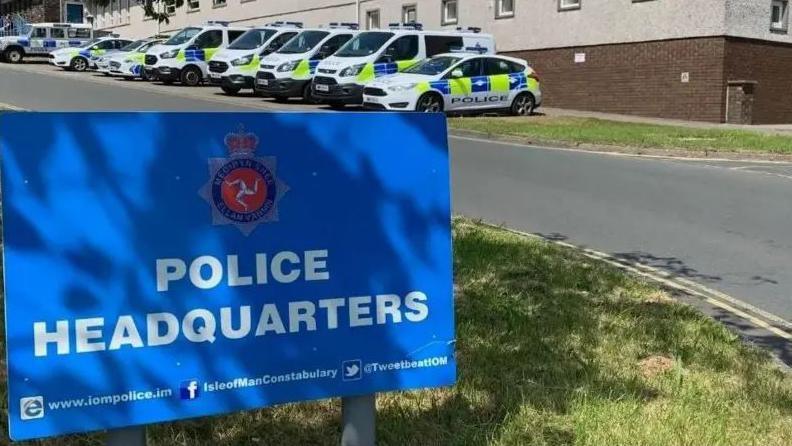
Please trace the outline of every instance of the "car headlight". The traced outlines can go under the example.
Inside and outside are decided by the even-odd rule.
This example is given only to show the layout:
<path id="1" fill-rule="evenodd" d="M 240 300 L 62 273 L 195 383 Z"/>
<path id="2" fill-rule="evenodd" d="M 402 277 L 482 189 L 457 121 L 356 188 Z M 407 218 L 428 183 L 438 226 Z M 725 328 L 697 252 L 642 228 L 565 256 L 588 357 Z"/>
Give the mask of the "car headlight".
<path id="1" fill-rule="evenodd" d="M 278 65 L 277 71 L 280 72 L 287 72 L 292 71 L 296 68 L 300 61 L 299 60 L 295 60 L 293 61 L 284 63 L 279 66 Z"/>
<path id="2" fill-rule="evenodd" d="M 173 49 L 175 50 L 168 51 L 160 54 L 159 57 L 162 59 L 168 59 L 175 58 L 179 52 L 181 50 L 177 49 Z"/>
<path id="3" fill-rule="evenodd" d="M 387 89 L 390 91 L 395 92 L 399 92 L 406 91 L 414 89 L 417 85 L 416 83 L 411 83 L 409 84 L 402 84 L 389 86 Z"/>
<path id="4" fill-rule="evenodd" d="M 348 67 L 342 70 L 339 75 L 342 77 L 346 77 L 355 76 L 359 74 L 363 69 L 366 65 L 364 62 L 363 64 L 359 64 Z"/>
<path id="5" fill-rule="evenodd" d="M 231 61 L 231 65 L 236 66 L 240 66 L 247 65 L 252 61 L 253 57 L 253 55 L 248 55 Z"/>

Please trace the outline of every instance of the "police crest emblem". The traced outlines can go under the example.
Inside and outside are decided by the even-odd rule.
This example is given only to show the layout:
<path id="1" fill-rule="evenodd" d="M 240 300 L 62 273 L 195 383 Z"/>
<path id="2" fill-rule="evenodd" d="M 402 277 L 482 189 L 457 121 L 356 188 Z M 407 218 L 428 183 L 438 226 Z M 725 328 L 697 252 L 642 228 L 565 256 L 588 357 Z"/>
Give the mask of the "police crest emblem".
<path id="1" fill-rule="evenodd" d="M 288 190 L 288 186 L 277 178 L 276 157 L 256 157 L 255 153 L 260 140 L 255 134 L 246 132 L 241 124 L 237 132 L 227 134 L 224 140 L 229 156 L 228 158 L 209 158 L 209 180 L 198 193 L 210 204 L 212 215 L 212 224 L 217 225 L 236 225 L 244 235 L 249 235 L 259 224 L 278 221 L 278 202 Z"/>

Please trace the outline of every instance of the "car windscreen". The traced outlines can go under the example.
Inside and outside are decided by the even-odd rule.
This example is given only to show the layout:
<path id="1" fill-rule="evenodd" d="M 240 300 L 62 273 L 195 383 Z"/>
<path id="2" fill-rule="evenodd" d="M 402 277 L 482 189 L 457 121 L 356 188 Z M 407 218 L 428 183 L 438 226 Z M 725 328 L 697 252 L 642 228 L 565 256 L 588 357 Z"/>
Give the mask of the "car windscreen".
<path id="1" fill-rule="evenodd" d="M 337 51 L 333 56 L 342 57 L 364 57 L 373 54 L 383 47 L 395 34 L 387 32 L 364 32 L 355 37 Z"/>
<path id="2" fill-rule="evenodd" d="M 247 31 L 234 41 L 228 48 L 234 50 L 249 50 L 256 49 L 264 45 L 277 31 L 273 29 L 252 29 Z"/>
<path id="3" fill-rule="evenodd" d="M 436 75 L 440 74 L 461 60 L 459 57 L 447 56 L 443 56 L 426 59 L 410 67 L 402 72 L 406 73 L 428 75 Z"/>
<path id="4" fill-rule="evenodd" d="M 120 51 L 125 52 L 130 52 L 135 50 L 139 47 L 145 43 L 145 41 L 143 40 L 139 40 L 130 43 L 127 45 L 121 48 Z"/>
<path id="5" fill-rule="evenodd" d="M 323 31 L 303 31 L 292 39 L 281 48 L 277 53 L 288 54 L 295 54 L 308 52 L 319 44 L 325 37 L 329 35 L 329 32 Z"/>
<path id="6" fill-rule="evenodd" d="M 184 44 L 197 35 L 201 30 L 201 28 L 194 27 L 190 27 L 182 30 L 178 33 L 165 42 L 163 45 L 167 45 L 172 46 Z"/>

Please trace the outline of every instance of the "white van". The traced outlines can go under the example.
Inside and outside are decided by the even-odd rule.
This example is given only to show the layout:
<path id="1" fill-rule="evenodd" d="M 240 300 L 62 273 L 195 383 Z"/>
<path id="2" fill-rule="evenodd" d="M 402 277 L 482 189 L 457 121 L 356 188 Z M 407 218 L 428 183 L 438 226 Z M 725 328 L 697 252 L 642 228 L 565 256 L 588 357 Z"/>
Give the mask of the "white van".
<path id="1" fill-rule="evenodd" d="M 377 78 L 402 71 L 420 60 L 439 54 L 455 51 L 475 52 L 481 54 L 495 54 L 495 40 L 490 34 L 482 34 L 479 28 L 458 29 L 454 31 L 423 31 L 421 24 L 411 23 L 409 24 L 391 24 L 390 29 L 362 32 L 331 56 L 319 63 L 313 82 L 313 96 L 334 107 L 340 107 L 346 104 L 362 104 L 363 100 L 362 94 L 364 86 Z"/>
<path id="2" fill-rule="evenodd" d="M 147 77 L 154 77 L 166 84 L 177 82 L 187 86 L 196 86 L 202 83 L 208 76 L 208 61 L 220 50 L 226 47 L 237 38 L 246 32 L 250 28 L 236 27 L 230 27 L 227 22 L 218 22 L 214 21 L 199 27 L 186 27 L 165 42 L 148 50 L 145 57 L 145 68 Z"/>
<path id="3" fill-rule="evenodd" d="M 11 35 L 0 37 L 0 58 L 10 63 L 19 63 L 26 57 L 48 57 L 50 52 L 57 49 L 83 46 L 95 37 L 95 32 L 89 24 L 35 23 L 23 25 Z"/>
<path id="4" fill-rule="evenodd" d="M 311 94 L 311 80 L 320 61 L 330 56 L 359 33 L 357 29 L 357 24 L 347 23 L 331 23 L 329 27 L 303 30 L 276 52 L 265 57 L 261 60 L 260 69 L 257 74 L 255 89 L 259 94 L 281 100 L 285 100 L 292 97 L 301 97 L 305 101 L 310 102 L 314 100 Z"/>
<path id="5" fill-rule="evenodd" d="M 219 51 L 209 62 L 209 79 L 212 84 L 220 86 L 223 92 L 230 95 L 238 94 L 241 89 L 254 89 L 255 77 L 262 58 L 278 50 L 301 31 L 302 24 L 297 22 L 277 22 L 261 27 L 256 27 L 247 31 L 226 48 Z"/>

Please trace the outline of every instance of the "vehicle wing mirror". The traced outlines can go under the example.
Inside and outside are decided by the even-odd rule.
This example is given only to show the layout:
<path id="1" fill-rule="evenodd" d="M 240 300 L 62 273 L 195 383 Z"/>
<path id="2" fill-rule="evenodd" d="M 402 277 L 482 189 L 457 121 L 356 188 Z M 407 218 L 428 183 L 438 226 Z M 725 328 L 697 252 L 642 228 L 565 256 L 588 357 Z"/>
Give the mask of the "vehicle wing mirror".
<path id="1" fill-rule="evenodd" d="M 460 69 L 454 69 L 451 73 L 451 77 L 454 78 L 460 78 L 464 77 L 464 74 L 462 70 Z"/>

